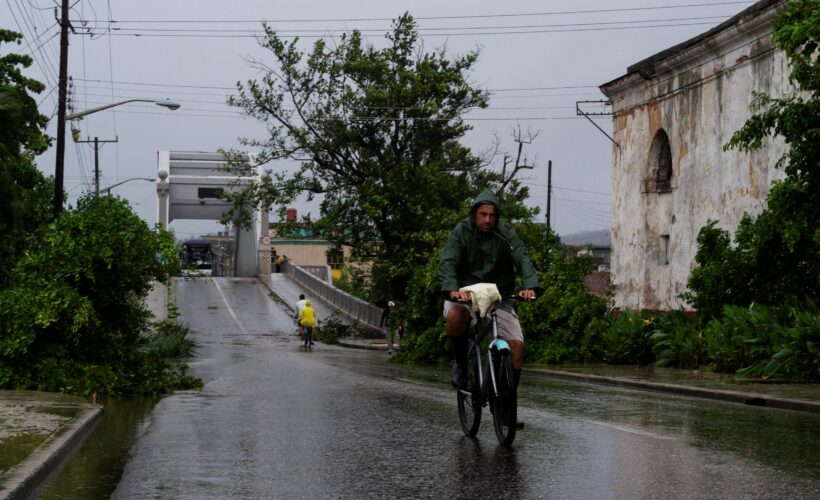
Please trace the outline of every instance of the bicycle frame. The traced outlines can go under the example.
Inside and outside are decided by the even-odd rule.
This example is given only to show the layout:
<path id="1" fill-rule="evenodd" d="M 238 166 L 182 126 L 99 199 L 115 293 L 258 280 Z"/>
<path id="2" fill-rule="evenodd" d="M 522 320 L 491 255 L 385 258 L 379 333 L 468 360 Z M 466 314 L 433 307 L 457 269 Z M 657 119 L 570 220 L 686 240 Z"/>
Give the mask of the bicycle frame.
<path id="1" fill-rule="evenodd" d="M 487 355 L 486 359 L 489 364 L 488 368 L 496 361 L 493 352 L 494 347 L 496 352 L 503 350 L 510 351 L 510 347 L 507 341 L 498 337 L 498 331 L 497 316 L 495 308 L 489 314 L 489 326 L 486 320 L 478 320 L 484 323 L 480 326 L 481 330 L 474 337 L 475 346 L 477 354 L 476 358 L 477 362 L 476 365 L 479 381 L 479 386 L 482 398 L 482 405 L 486 403 L 489 394 L 496 395 L 498 391 L 497 383 L 495 377 L 495 370 L 489 369 L 485 371 L 489 374 L 489 385 L 485 377 L 485 373 L 479 344 L 491 329 L 492 333 L 492 338 L 489 343 L 487 350 Z M 475 326 L 479 329 L 479 324 Z"/>
<path id="2" fill-rule="evenodd" d="M 489 404 L 496 436 L 502 446 L 510 446 L 515 438 L 517 423 L 517 389 L 514 381 L 515 375 L 512 363 L 512 351 L 509 341 L 499 337 L 497 302 L 485 316 L 479 319 L 475 325 L 471 325 L 468 334 L 468 387 L 457 390 L 457 401 L 459 420 L 464 434 L 469 437 L 475 437 L 480 427 L 482 408 Z M 483 349 L 481 345 L 485 338 L 488 338 L 486 357 L 482 356 Z"/>

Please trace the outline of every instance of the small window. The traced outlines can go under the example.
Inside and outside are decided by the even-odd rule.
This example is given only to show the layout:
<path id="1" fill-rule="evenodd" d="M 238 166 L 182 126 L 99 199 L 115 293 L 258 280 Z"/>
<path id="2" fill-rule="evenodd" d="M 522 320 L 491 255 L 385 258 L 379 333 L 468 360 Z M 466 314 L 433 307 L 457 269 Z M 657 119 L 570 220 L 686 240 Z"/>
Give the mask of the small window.
<path id="1" fill-rule="evenodd" d="M 646 192 L 666 193 L 672 191 L 672 181 L 673 173 L 671 148 L 668 136 L 664 130 L 660 129 L 655 135 L 650 150 L 648 176 L 646 180 Z"/>
<path id="2" fill-rule="evenodd" d="M 336 249 L 330 249 L 326 252 L 327 260 L 327 264 L 333 269 L 344 269 L 344 254 L 342 250 Z"/>
<path id="3" fill-rule="evenodd" d="M 669 265 L 670 261 L 669 256 L 669 235 L 660 235 L 659 250 L 659 263 L 662 265 Z"/>
<path id="4" fill-rule="evenodd" d="M 221 196 L 222 192 L 222 188 L 202 187 L 198 187 L 198 199 L 217 199 Z"/>

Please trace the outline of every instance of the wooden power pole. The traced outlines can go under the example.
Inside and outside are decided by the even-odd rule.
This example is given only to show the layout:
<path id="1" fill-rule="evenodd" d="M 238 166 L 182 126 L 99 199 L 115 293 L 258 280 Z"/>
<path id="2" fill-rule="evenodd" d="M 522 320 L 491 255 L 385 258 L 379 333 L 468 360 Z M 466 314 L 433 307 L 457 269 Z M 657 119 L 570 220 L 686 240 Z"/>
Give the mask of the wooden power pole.
<path id="1" fill-rule="evenodd" d="M 548 190 L 547 196 L 546 217 L 547 228 L 551 230 L 551 205 L 552 185 L 551 181 L 552 169 L 552 162 L 550 159 L 548 162 L 548 182 L 547 186 Z"/>
<path id="2" fill-rule="evenodd" d="M 54 218 L 58 218 L 63 208 L 63 200 L 65 141 L 65 124 L 67 93 L 68 38 L 69 22 L 68 18 L 69 12 L 69 0 L 62 0 L 60 20 L 61 31 L 60 36 L 60 59 L 58 88 L 57 137 L 55 172 L 55 187 L 53 205 Z"/>

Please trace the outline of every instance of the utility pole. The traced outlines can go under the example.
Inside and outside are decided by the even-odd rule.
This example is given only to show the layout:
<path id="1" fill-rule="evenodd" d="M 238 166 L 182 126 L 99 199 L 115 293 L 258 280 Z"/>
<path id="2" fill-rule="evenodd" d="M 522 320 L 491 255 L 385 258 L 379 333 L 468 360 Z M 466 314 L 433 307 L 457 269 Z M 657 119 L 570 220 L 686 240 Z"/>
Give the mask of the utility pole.
<path id="1" fill-rule="evenodd" d="M 548 182 L 547 186 L 548 190 L 547 196 L 546 217 L 547 228 L 551 230 L 551 203 L 552 185 L 551 181 L 552 171 L 552 162 L 550 159 L 548 162 Z"/>
<path id="2" fill-rule="evenodd" d="M 99 163 L 99 155 L 100 143 L 114 143 L 118 142 L 118 138 L 111 140 L 103 140 L 101 141 L 95 136 L 93 141 L 89 140 L 78 140 L 74 142 L 79 143 L 93 143 L 94 150 L 95 180 L 95 192 L 96 196 L 99 196 L 99 180 L 100 176 Z"/>
<path id="3" fill-rule="evenodd" d="M 69 22 L 68 18 L 69 8 L 69 0 L 62 0 L 60 22 L 61 29 L 60 40 L 60 60 L 58 90 L 57 143 L 55 173 L 54 212 L 54 218 L 58 217 L 62 210 L 63 200 L 64 168 L 65 140 L 65 123 L 67 92 L 68 37 Z"/>

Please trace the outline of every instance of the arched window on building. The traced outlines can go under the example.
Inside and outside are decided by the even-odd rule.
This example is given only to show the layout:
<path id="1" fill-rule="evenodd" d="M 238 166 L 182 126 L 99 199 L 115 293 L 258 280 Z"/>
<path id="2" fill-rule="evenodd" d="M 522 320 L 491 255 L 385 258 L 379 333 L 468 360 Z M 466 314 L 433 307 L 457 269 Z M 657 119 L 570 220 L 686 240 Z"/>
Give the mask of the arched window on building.
<path id="1" fill-rule="evenodd" d="M 669 138 L 664 129 L 659 129 L 653 139 L 649 154 L 648 177 L 646 180 L 646 192 L 665 193 L 672 191 L 672 178 L 673 174 L 672 163 L 672 157 Z"/>

